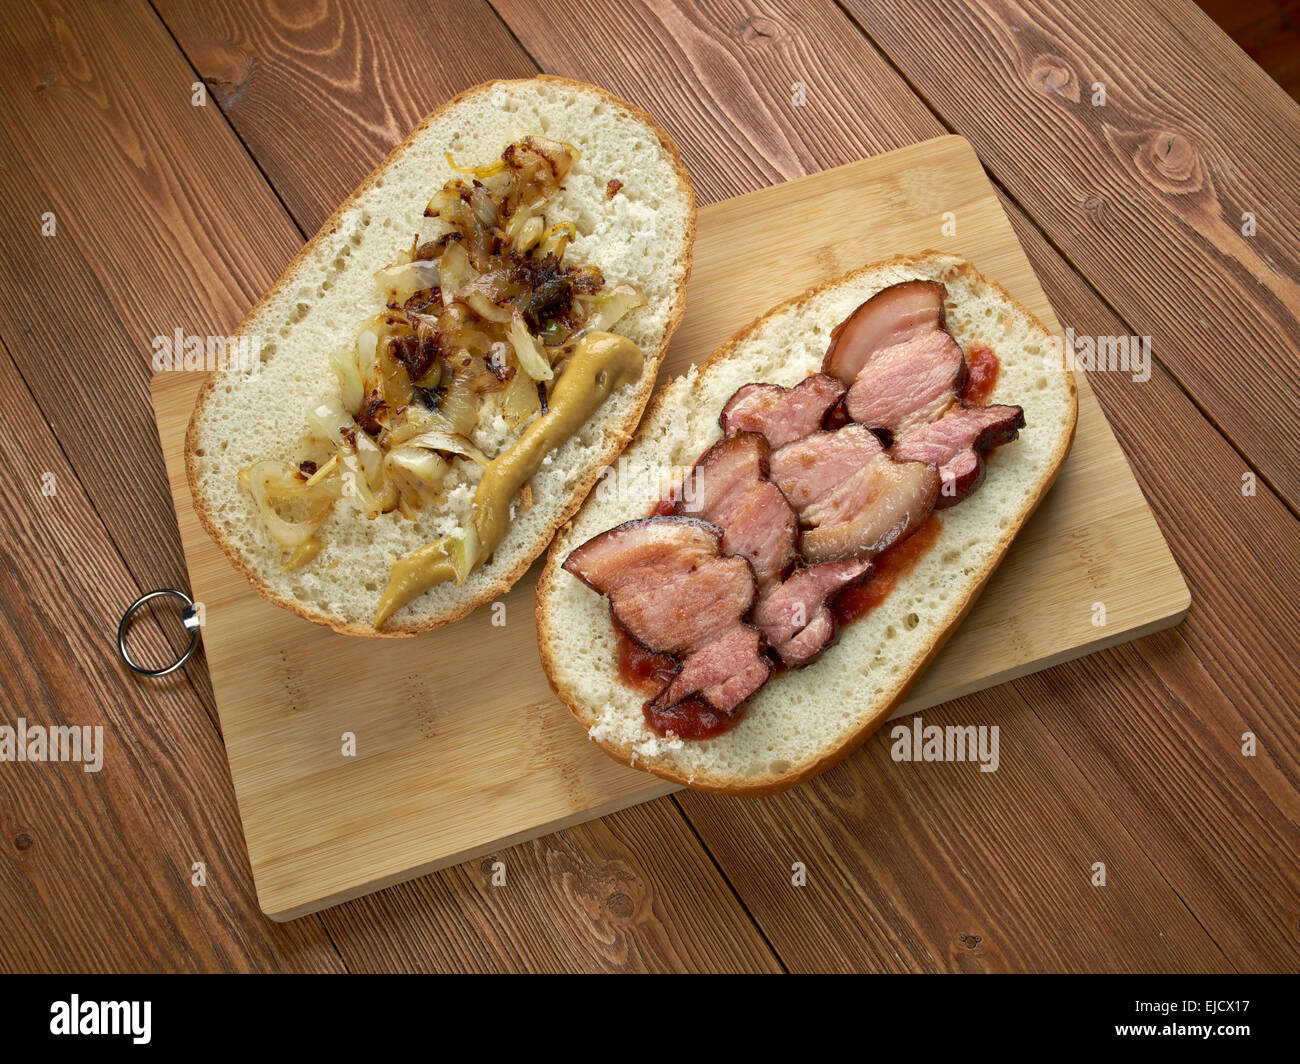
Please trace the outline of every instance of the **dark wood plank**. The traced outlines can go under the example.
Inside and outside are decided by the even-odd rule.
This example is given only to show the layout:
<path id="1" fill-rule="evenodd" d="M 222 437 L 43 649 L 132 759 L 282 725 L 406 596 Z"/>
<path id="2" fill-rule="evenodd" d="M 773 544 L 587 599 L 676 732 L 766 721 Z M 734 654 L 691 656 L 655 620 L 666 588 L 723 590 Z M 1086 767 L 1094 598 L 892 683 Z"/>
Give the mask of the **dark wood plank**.
<path id="1" fill-rule="evenodd" d="M 1141 386 L 1118 374 L 1093 374 L 1092 381 L 1190 586 L 1193 606 L 1180 628 L 1069 666 L 1017 681 L 1016 687 L 1041 711 L 1054 737 L 1124 815 L 1126 824 L 1234 964 L 1243 970 L 1294 970 L 1300 906 L 1300 730 L 1292 710 L 1300 696 L 1300 529 L 1281 499 L 1261 484 L 1256 496 L 1241 496 L 1245 465 L 1230 444 L 1201 417 L 1173 379 L 1162 372 Z M 1061 319 L 1090 334 L 1110 335 L 1125 327 L 1014 209 L 1012 221 Z M 1258 754 L 1242 756 L 1243 734 L 1257 736 Z"/>
<path id="2" fill-rule="evenodd" d="M 322 913 L 332 939 L 352 971 L 507 971 L 732 972 L 779 971 L 781 967 L 746 915 L 735 905 L 729 888 L 670 801 L 663 799 L 612 815 L 581 829 L 561 832 L 461 866 L 452 871 L 376 894 Z M 491 885 L 496 861 L 504 865 L 505 885 Z"/>
<path id="3" fill-rule="evenodd" d="M 1178 631 L 1210 677 L 1240 710 L 1269 732 L 1272 757 L 1281 759 L 1293 787 L 1300 779 L 1300 725 L 1291 709 L 1300 699 L 1300 678 L 1294 664 L 1300 660 L 1300 527 L 1279 496 L 1259 482 L 1255 495 L 1243 495 L 1243 479 L 1250 471 L 1241 457 L 1202 416 L 1168 373 L 1156 372 L 1148 383 L 1136 384 L 1123 374 L 1093 373 L 1091 381 L 1192 591 L 1193 607 Z M 1130 326 L 1111 312 L 1014 206 L 1004 201 L 1019 237 L 1060 319 L 1086 335 L 1111 335 Z"/>
<path id="4" fill-rule="evenodd" d="M 1193 5 L 1182 0 L 1137 4 L 1114 0 L 1084 5 L 1061 0 L 1026 5 L 1004 0 L 976 5 L 905 3 L 883 5 L 847 0 L 856 20 L 948 124 L 970 138 L 989 170 L 1048 233 L 1060 235 L 1056 244 L 1138 335 L 1150 335 L 1155 354 L 1296 512 L 1300 505 L 1300 420 L 1293 415 L 1300 379 L 1300 108 Z M 1106 85 L 1106 106 L 1092 105 L 1092 85 Z M 1241 233 L 1246 211 L 1256 218 L 1256 235 Z"/>
<path id="5" fill-rule="evenodd" d="M 947 132 L 922 102 L 905 88 L 872 46 L 831 3 L 808 4 L 785 0 L 765 5 L 762 16 L 738 0 L 710 4 L 601 2 L 546 10 L 522 0 L 494 0 L 495 8 L 546 72 L 595 82 L 648 109 L 681 148 L 700 206 Z"/>
<path id="6" fill-rule="evenodd" d="M 710 797 L 686 792 L 678 799 L 741 893 L 768 937 L 792 971 L 1231 971 L 1232 966 L 1126 828 L 1118 811 L 1107 807 L 1015 688 L 1006 686 L 923 712 L 924 725 L 999 727 L 1001 763 L 995 772 L 981 773 L 975 764 L 893 762 L 887 729 L 850 760 L 793 792 L 737 807 Z M 807 885 L 792 885 L 793 862 L 807 867 Z M 1091 883 L 1097 861 L 1106 865 L 1106 887 Z"/>
<path id="7" fill-rule="evenodd" d="M 0 34 L 0 224 L 8 236 L 0 270 L 0 329 L 36 401 L 73 465 L 85 475 L 86 490 L 136 579 L 145 586 L 185 586 L 185 571 L 148 398 L 153 338 L 180 328 L 190 335 L 227 335 L 302 245 L 299 235 L 216 107 L 191 107 L 191 85 L 197 79 L 154 13 L 139 0 L 110 5 L 16 3 L 7 8 Z M 56 214 L 57 236 L 42 236 L 42 215 Z"/>
<path id="8" fill-rule="evenodd" d="M 310 235 L 428 112 L 472 85 L 496 78 L 531 77 L 537 70 L 486 3 L 445 0 L 416 5 L 399 0 L 313 5 L 248 5 L 230 0 L 156 0 L 155 6 L 302 229 Z"/>
<path id="9" fill-rule="evenodd" d="M 350 965 L 396 969 L 454 968 L 458 962 L 490 969 L 544 969 L 660 966 L 769 968 L 774 959 L 740 904 L 720 877 L 706 875 L 709 859 L 673 804 L 661 801 L 623 819 L 632 835 L 623 842 L 603 824 L 584 825 L 501 855 L 509 869 L 532 868 L 531 883 L 554 877 L 544 897 L 517 890 L 494 892 L 490 908 L 464 890 L 469 868 L 443 872 L 333 910 L 325 917 Z M 486 4 L 364 11 L 351 4 L 332 5 L 301 26 L 276 9 L 164 2 L 159 9 L 194 65 L 215 83 L 236 127 L 283 199 L 307 227 L 316 226 L 423 116 L 457 91 L 491 76 L 529 76 L 537 70 Z M 675 839 L 672 851 L 691 876 L 691 894 L 674 881 L 657 886 L 655 912 L 638 911 L 618 937 L 631 951 L 620 960 L 622 946 L 592 935 L 590 921 L 574 923 L 568 866 L 538 855 L 567 851 L 575 869 L 603 868 L 613 862 L 639 883 L 654 884 L 668 866 L 656 840 Z M 238 49 L 250 80 L 229 91 L 214 57 L 231 55 Z M 448 24 L 454 27 L 449 53 L 466 52 L 464 64 L 442 62 L 443 46 L 412 57 L 410 40 L 445 40 Z M 438 930 L 415 931 L 395 914 L 412 907 L 431 914 Z M 477 928 L 472 935 L 459 934 L 458 954 L 437 943 L 455 928 Z M 709 921 L 687 919 L 687 898 Z M 375 915 L 388 913 L 400 927 L 389 927 Z M 665 907 L 674 914 L 671 928 L 661 921 Z M 485 943 L 513 943 L 503 952 Z"/>
<path id="10" fill-rule="evenodd" d="M 784 146 L 798 140 L 803 156 L 823 167 L 943 131 L 929 112 L 918 113 L 908 89 L 867 42 L 853 36 L 842 17 L 818 5 L 769 5 L 760 19 L 737 7 L 608 5 L 556 25 L 525 4 L 501 1 L 497 6 L 521 40 L 548 70 L 598 78 L 656 113 L 678 140 L 689 163 L 712 154 L 712 167 L 692 169 L 702 202 L 743 191 L 763 181 L 764 169 L 750 160 L 789 155 Z M 1187 640 L 1214 641 L 1206 668 L 1189 652 L 1175 664 L 1154 652 L 1140 691 L 1152 691 L 1152 673 L 1194 675 L 1209 685 L 1183 702 L 1155 683 L 1155 696 L 1169 714 L 1185 714 L 1215 734 L 1236 724 L 1213 714 L 1245 701 L 1267 717 L 1278 758 L 1295 765 L 1294 730 L 1260 671 L 1286 670 L 1289 633 L 1296 630 L 1292 595 L 1273 595 L 1264 616 L 1249 616 L 1249 590 L 1266 584 L 1232 542 L 1211 546 L 1204 537 L 1260 539 L 1286 559 L 1294 552 L 1295 522 L 1265 487 L 1231 529 L 1217 510 L 1238 494 L 1245 465 L 1166 373 L 1159 370 L 1152 382 L 1126 392 L 1117 378 L 1098 375 L 1105 403 L 1117 389 L 1113 413 L 1125 446 L 1142 441 L 1135 462 L 1148 493 L 1168 488 L 1158 514 L 1188 572 L 1195 602 Z M 1089 777 L 1067 770 L 1083 737 L 1072 731 L 1068 758 L 1057 751 L 1059 723 L 1091 718 L 1096 697 L 1126 704 L 1106 688 L 1068 690 L 1041 728 L 1016 724 L 1031 759 L 1052 769 L 1012 793 L 1031 813 L 1035 831 L 1054 816 L 1040 790 L 1057 790 L 1115 834 L 1106 841 L 1126 850 L 1133 839 L 1197 840 L 1171 885 L 1197 899 L 1197 915 L 1211 930 L 1237 920 L 1261 853 L 1277 864 L 1294 863 L 1294 842 L 1279 830 L 1278 814 L 1294 802 L 1294 773 L 1228 759 L 1207 778 L 1180 751 L 1185 735 L 1167 730 L 1141 735 L 1140 749 L 1208 803 L 1215 788 L 1228 789 L 1246 813 L 1230 833 L 1194 804 L 1157 803 L 1148 814 L 1126 808 L 1110 820 Z M 680 800 L 785 961 L 793 967 L 816 967 L 824 957 L 846 957 L 848 928 L 823 926 L 806 911 L 787 921 L 777 900 L 764 905 L 765 892 L 781 890 L 770 866 L 760 872 L 742 857 L 746 841 L 819 821 L 816 799 L 795 794 L 776 800 L 799 812 L 781 821 L 762 806 L 730 812 L 711 799 L 691 795 Z M 798 835 L 818 863 L 851 866 L 842 878 L 894 879 L 903 883 L 890 924 L 909 923 L 918 942 L 931 942 L 918 928 L 937 934 L 949 910 L 928 896 L 924 869 L 914 870 L 907 848 L 893 854 L 843 838 L 829 844 L 811 827 Z M 1063 319 L 1082 333 L 1110 335 L 1122 327 L 1029 222 L 1012 207 L 1012 217 Z M 1286 928 L 1269 917 L 1225 938 L 1228 965 L 1274 966 L 1290 945 Z M 988 841 L 1006 861 L 985 891 L 1020 896 L 1022 884 L 1044 874 L 1010 837 Z M 998 933 L 1028 951 L 1003 958 L 1008 964 L 1081 963 L 1086 951 L 1056 955 L 1031 933 L 1032 913 L 1020 928 Z M 965 811 L 970 795 L 949 795 L 950 832 L 981 837 L 988 825 Z M 852 760 L 830 778 L 867 791 L 873 785 L 875 751 Z M 1239 885 L 1192 892 L 1198 863 L 1216 860 Z M 910 821 L 895 809 L 893 817 L 872 829 L 881 838 L 911 836 Z M 796 79 L 806 82 L 806 106 L 790 107 L 787 86 Z M 928 945 L 908 954 L 912 966 L 938 966 Z M 965 723 L 978 705 L 968 701 L 942 711 Z M 1212 950 L 1187 966 L 1224 966 L 1223 955 Z M 870 107 L 854 106 L 862 84 L 878 97 Z M 1132 815 L 1145 818 L 1128 843 L 1122 838 Z M 1118 722 L 1113 742 L 1133 741 Z M 1112 927 L 1107 940 L 1116 943 L 1129 933 Z M 1091 294 L 1090 303 L 1063 298 L 1061 294 Z M 871 957 L 890 956 L 883 938 Z M 1206 494 L 1206 484 L 1220 485 L 1225 495 Z M 1030 705 L 1018 686 L 1006 694 Z M 1169 446 L 1170 424 L 1182 448 Z M 1121 663 L 1133 650 L 1110 652 Z M 1198 721 L 1204 701 L 1214 709 Z"/>
<path id="11" fill-rule="evenodd" d="M 6 351 L 0 347 L 0 421 L 10 428 L 0 436 L 0 520 L 7 531 L 0 546 L 0 722 L 15 729 L 21 716 L 29 725 L 102 727 L 102 769 L 88 773 L 78 763 L 4 763 L 0 775 L 0 971 L 341 971 L 344 967 L 317 918 L 277 926 L 262 918 L 252 886 L 222 744 L 182 675 L 140 683 L 116 659 L 109 620 L 140 593 L 52 434 L 32 412 L 34 401 Z M 158 627 L 145 619 L 132 634 L 141 654 L 163 660 L 168 652 Z M 206 866 L 206 886 L 192 886 L 194 861 Z M 53 474 L 54 494 L 42 493 L 45 474 Z"/>

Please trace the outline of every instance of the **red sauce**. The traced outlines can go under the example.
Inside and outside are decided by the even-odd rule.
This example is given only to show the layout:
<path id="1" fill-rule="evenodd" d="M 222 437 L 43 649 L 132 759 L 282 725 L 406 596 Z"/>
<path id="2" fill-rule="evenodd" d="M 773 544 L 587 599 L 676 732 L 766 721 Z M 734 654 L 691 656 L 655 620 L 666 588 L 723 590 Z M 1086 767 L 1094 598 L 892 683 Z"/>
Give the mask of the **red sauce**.
<path id="1" fill-rule="evenodd" d="M 965 356 L 968 372 L 967 380 L 961 396 L 964 402 L 974 405 L 984 405 L 988 403 L 997 381 L 1000 365 L 998 358 L 992 349 L 983 344 L 973 344 L 966 352 Z"/>
<path id="2" fill-rule="evenodd" d="M 674 516 L 676 504 L 679 500 L 682 486 L 678 484 L 672 487 L 654 506 L 647 516 Z"/>
<path id="3" fill-rule="evenodd" d="M 618 666 L 620 678 L 630 687 L 650 695 L 657 694 L 677 673 L 677 663 L 673 657 L 648 650 L 635 641 L 617 622 L 612 622 L 618 645 Z"/>
<path id="4" fill-rule="evenodd" d="M 837 621 L 841 624 L 848 624 L 860 619 L 887 599 L 900 580 L 908 574 L 934 545 L 942 529 L 942 523 L 933 512 L 914 533 L 884 551 L 874 559 L 875 574 L 867 583 L 846 589 L 836 599 L 833 608 Z"/>
<path id="5" fill-rule="evenodd" d="M 743 712 L 735 711 L 729 714 L 722 714 L 706 701 L 693 695 L 674 706 L 662 711 L 652 711 L 647 704 L 642 710 L 650 728 L 661 736 L 671 733 L 683 739 L 704 739 L 713 737 L 731 729 L 743 718 Z"/>

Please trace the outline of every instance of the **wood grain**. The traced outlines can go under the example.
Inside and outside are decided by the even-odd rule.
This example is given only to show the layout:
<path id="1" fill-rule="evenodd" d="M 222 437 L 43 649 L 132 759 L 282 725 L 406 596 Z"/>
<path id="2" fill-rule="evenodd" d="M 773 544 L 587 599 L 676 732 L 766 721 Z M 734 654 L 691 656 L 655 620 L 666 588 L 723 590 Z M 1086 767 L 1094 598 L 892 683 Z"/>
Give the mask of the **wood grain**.
<path id="1" fill-rule="evenodd" d="M 1300 660 L 1300 528 L 1281 499 L 1260 482 L 1254 495 L 1243 495 L 1243 476 L 1250 472 L 1239 454 L 1202 416 L 1169 373 L 1157 372 L 1148 383 L 1136 384 L 1119 374 L 1094 374 L 1090 377 L 1187 579 L 1196 604 L 1179 631 L 1205 671 L 1231 703 L 1270 733 L 1271 758 L 1280 758 L 1293 788 L 1300 783 L 1300 727 L 1291 708 L 1300 701 L 1300 677 L 1294 664 Z M 1014 208 L 1009 212 L 1022 242 L 1061 315 L 1080 329 L 1109 334 L 1129 324 L 1115 317 Z"/>
<path id="2" fill-rule="evenodd" d="M 1178 0 L 1136 5 L 1117 0 L 1081 5 L 1061 0 L 1030 4 L 1001 1 L 977 5 L 905 3 L 882 5 L 846 0 L 855 18 L 947 124 L 968 135 L 993 175 L 1043 228 L 1061 235 L 1056 244 L 1138 335 L 1151 335 L 1153 350 L 1205 412 L 1295 510 L 1300 509 L 1300 421 L 1295 416 L 1300 370 L 1300 108 L 1195 7 Z M 1106 85 L 1105 106 L 1092 105 L 1094 83 Z M 1254 215 L 1257 233 L 1243 236 L 1244 214 Z"/>
<path id="3" fill-rule="evenodd" d="M 733 194 L 760 180 L 751 159 L 782 152 L 793 137 L 824 165 L 932 135 L 944 128 L 875 50 L 823 5 L 768 4 L 760 17 L 737 5 L 700 7 L 605 4 L 582 24 L 572 19 L 547 29 L 527 5 L 501 2 L 497 6 L 525 46 L 549 71 L 597 78 L 664 118 L 686 154 L 702 201 Z M 1191 584 L 1196 605 L 1181 630 L 1204 632 L 1205 665 L 1185 659 L 1159 666 L 1203 679 L 1208 670 L 1224 689 L 1202 693 L 1216 705 L 1246 703 L 1273 721 L 1285 715 L 1288 699 L 1274 697 L 1279 677 L 1294 678 L 1274 629 L 1295 632 L 1289 579 L 1275 595 L 1244 544 L 1261 537 L 1269 550 L 1291 558 L 1296 526 L 1276 496 L 1263 489 L 1245 515 L 1238 546 L 1212 554 L 1204 536 L 1221 526 L 1223 498 L 1203 491 L 1207 482 L 1239 486 L 1248 466 L 1168 374 L 1161 373 L 1139 390 L 1102 373 L 1094 378 L 1149 495 L 1162 488 L 1165 505 L 1156 509 L 1181 563 L 1199 575 Z M 1175 863 L 1181 890 L 1203 860 L 1226 861 L 1239 879 L 1236 888 L 1196 893 L 1197 917 L 1214 930 L 1239 918 L 1261 851 L 1273 862 L 1294 861 L 1289 846 L 1276 847 L 1273 829 L 1249 812 L 1225 835 L 1203 822 L 1199 808 L 1165 800 L 1151 809 L 1130 805 L 1123 816 L 1142 818 L 1137 836 L 1149 847 L 1172 819 L 1179 833 L 1200 839 L 1195 856 L 1175 860 L 1169 845 L 1160 846 L 1161 864 Z M 1003 199 L 1053 302 L 1081 334 L 1116 335 L 1115 319 L 1028 218 Z M 854 875 L 888 875 L 911 885 L 891 925 L 936 925 L 924 877 L 912 867 L 906 847 L 825 846 L 809 831 L 813 860 L 849 865 Z M 785 937 L 776 935 L 757 897 L 769 886 L 724 859 L 729 876 L 789 966 L 816 967 L 823 955 L 841 955 L 844 929 L 821 930 L 820 922 L 806 919 Z M 1270 801 L 1288 808 L 1296 789 L 1293 775 L 1232 759 L 1197 787 L 1214 788 L 1222 771 L 1239 792 L 1255 787 L 1248 773 L 1257 771 Z M 1295 939 L 1279 925 L 1233 934 L 1234 963 L 1268 969 Z M 680 800 L 715 854 L 756 821 L 762 832 L 776 829 L 764 810 L 754 810 L 744 819 L 712 810 L 713 830 L 705 830 L 693 798 Z M 1141 736 L 1148 756 L 1180 775 L 1193 771 L 1179 761 L 1183 729 L 1169 728 Z M 1092 718 L 1095 702 L 1089 689 L 1060 689 L 1048 726 Z M 1024 855 L 1017 861 L 1008 856 L 986 887 L 1003 896 L 1017 896 L 1034 860 Z M 1105 792 L 1053 772 L 1036 785 L 1061 790 L 1079 808 L 1106 802 Z M 908 822 L 884 815 L 876 830 L 886 838 L 907 834 Z M 806 84 L 806 106 L 794 108 L 786 91 L 795 80 Z M 984 837 L 983 823 L 959 821 L 963 837 Z M 1010 839 L 995 835 L 986 844 L 1008 855 L 1016 853 Z M 1197 721 L 1201 698 L 1191 697 L 1178 710 Z M 963 720 L 970 711 L 966 699 L 951 707 L 952 719 Z M 856 106 L 859 85 L 872 94 L 873 107 Z M 1068 247 L 1075 224 L 1053 226 Z M 1051 750 L 1033 749 L 1030 758 L 1051 764 Z M 1263 661 L 1254 664 L 1249 650 L 1257 642 L 1265 648 Z M 691 160 L 712 155 L 716 159 L 702 173 Z M 646 25 L 673 26 L 673 34 L 643 32 Z M 744 133 L 731 126 L 731 115 L 744 115 Z M 1028 939 L 1027 965 L 1042 948 Z M 1214 471 L 1203 478 L 1198 464 L 1209 459 Z M 816 823 L 815 810 L 800 809 L 804 822 Z M 1242 940 L 1254 933 L 1262 938 L 1255 947 Z M 1253 614 L 1255 602 L 1265 602 L 1264 615 Z M 1120 335 L 1136 331 L 1121 321 Z"/>
<path id="4" fill-rule="evenodd" d="M 536 70 L 486 3 L 442 0 L 419 4 L 390 0 L 361 4 L 328 0 L 315 4 L 247 5 L 226 0 L 156 0 L 156 8 L 304 233 L 313 234 L 371 170 L 431 111 L 464 89 L 489 79 L 533 76 Z"/>
<path id="5" fill-rule="evenodd" d="M 757 801 L 761 809 L 742 815 L 723 804 L 685 791 L 676 797 L 727 872 L 791 971 L 1231 971 L 1232 966 L 1126 828 L 1123 811 L 1092 800 L 1093 787 L 1011 684 L 924 712 L 924 725 L 1000 728 L 1000 764 L 995 772 L 981 773 L 977 764 L 893 762 L 888 726 L 852 760 L 791 793 Z M 796 861 L 806 869 L 807 885 L 794 886 L 791 869 Z M 1106 865 L 1107 886 L 1092 885 L 1096 862 Z"/>
<path id="6" fill-rule="evenodd" d="M 263 601 L 198 526 L 184 473 L 183 438 L 199 379 L 170 373 L 155 380 L 155 408 L 195 596 L 206 605 L 205 644 L 263 911 L 282 920 L 539 833 L 665 793 L 663 782 L 609 762 L 559 706 L 537 661 L 533 574 L 502 598 L 504 625 L 486 610 L 420 639 L 421 668 L 413 668 L 410 644 L 354 640 L 311 625 Z M 943 138 L 701 210 L 688 305 L 716 308 L 682 326 L 664 363 L 665 377 L 704 360 L 721 341 L 766 307 L 844 272 L 842 264 L 924 249 L 933 233 L 935 188 L 960 207 L 966 228 L 956 247 L 988 271 L 1055 329 L 1054 320 L 973 153 L 960 138 Z M 1074 450 L 1057 484 L 960 630 L 909 694 L 899 712 L 913 711 L 1174 622 L 1187 610 L 1185 586 L 1095 402 L 1084 387 Z M 768 269 L 785 226 L 826 233 L 839 221 L 834 237 L 789 256 L 779 275 Z M 339 735 L 353 731 L 361 748 L 356 759 L 339 757 Z M 1100 630 L 1092 623 L 1092 602 L 1106 600 L 1110 623 Z M 400 697 L 376 700 L 375 690 L 390 691 L 400 676 Z M 844 218 L 846 202 L 865 205 Z"/>
<path id="7" fill-rule="evenodd" d="M 152 11 L 135 0 L 118 5 L 10 4 L 0 34 L 0 223 L 6 234 L 5 254 L 0 262 L 0 329 L 37 404 L 69 459 L 84 475 L 90 499 L 136 580 L 150 587 L 184 581 L 184 568 L 148 405 L 153 338 L 174 333 L 226 335 L 295 253 L 301 239 L 215 107 L 191 107 L 192 73 Z M 41 236 L 45 211 L 55 213 L 56 236 Z"/>
<path id="8" fill-rule="evenodd" d="M 548 836 L 462 865 L 443 874 L 407 884 L 322 912 L 320 916 L 351 971 L 526 971 L 715 972 L 780 970 L 780 965 L 745 912 L 735 905 L 727 883 L 667 799 L 623 811 L 583 827 Z M 504 876 L 504 885 L 493 886 L 495 873 Z"/>
<path id="9" fill-rule="evenodd" d="M 182 674 L 142 687 L 115 661 L 104 623 L 140 593 L 52 434 L 30 416 L 34 401 L 5 350 L 0 349 L 0 422 L 23 427 L 21 442 L 10 432 L 0 434 L 0 458 L 8 474 L 0 480 L 0 518 L 7 532 L 0 544 L 0 722 L 15 729 L 21 716 L 29 725 L 102 727 L 102 769 L 87 773 L 79 763 L 29 762 L 0 765 L 0 894 L 5 898 L 0 971 L 343 970 L 341 962 L 317 920 L 276 928 L 259 918 L 220 741 Z M 132 634 L 141 654 L 164 660 L 168 651 L 158 627 L 145 619 Z M 192 885 L 194 862 L 205 865 L 206 886 Z"/>

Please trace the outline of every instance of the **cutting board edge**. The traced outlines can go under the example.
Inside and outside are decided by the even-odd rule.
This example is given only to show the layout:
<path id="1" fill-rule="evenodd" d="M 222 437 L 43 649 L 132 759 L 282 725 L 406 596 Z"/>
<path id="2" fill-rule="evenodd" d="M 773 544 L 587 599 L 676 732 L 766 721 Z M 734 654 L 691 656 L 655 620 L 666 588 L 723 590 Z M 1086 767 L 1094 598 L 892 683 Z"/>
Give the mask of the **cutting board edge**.
<path id="1" fill-rule="evenodd" d="M 683 789 L 680 785 L 661 780 L 655 784 L 600 806 L 563 817 L 444 856 L 424 864 L 374 878 L 310 901 L 295 901 L 295 894 L 302 893 L 279 887 L 264 889 L 263 881 L 274 867 L 274 863 L 266 864 L 252 874 L 260 910 L 275 923 L 285 923 L 378 891 L 524 843 L 664 797 Z"/>

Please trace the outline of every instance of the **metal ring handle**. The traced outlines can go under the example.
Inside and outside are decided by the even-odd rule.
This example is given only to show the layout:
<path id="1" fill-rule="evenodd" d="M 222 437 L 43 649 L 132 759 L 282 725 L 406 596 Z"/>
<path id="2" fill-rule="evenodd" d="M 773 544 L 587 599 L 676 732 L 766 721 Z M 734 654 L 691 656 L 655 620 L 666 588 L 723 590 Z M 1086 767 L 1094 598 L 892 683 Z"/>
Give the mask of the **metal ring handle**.
<path id="1" fill-rule="evenodd" d="M 123 661 L 137 674 L 150 677 L 159 677 L 167 675 L 178 669 L 191 657 L 199 642 L 201 628 L 198 609 L 187 595 L 175 589 L 165 588 L 146 593 L 129 606 L 120 620 L 117 635 L 118 651 Z M 140 665 L 132 660 L 126 648 L 125 637 L 133 616 L 139 608 L 149 601 L 160 597 L 171 597 L 181 601 L 186 605 L 181 614 L 183 626 L 191 635 L 189 646 L 174 663 L 160 669 L 151 669 Z"/>

